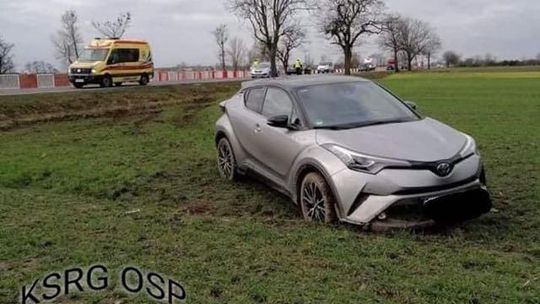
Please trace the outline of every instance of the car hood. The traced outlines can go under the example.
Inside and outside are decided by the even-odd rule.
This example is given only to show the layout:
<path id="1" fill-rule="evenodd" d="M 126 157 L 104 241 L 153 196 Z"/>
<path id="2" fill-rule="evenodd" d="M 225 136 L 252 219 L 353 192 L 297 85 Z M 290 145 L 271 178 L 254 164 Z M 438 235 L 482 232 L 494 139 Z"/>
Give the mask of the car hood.
<path id="1" fill-rule="evenodd" d="M 467 139 L 465 135 L 450 127 L 429 117 L 421 120 L 410 122 L 371 126 L 364 127 L 346 130 L 317 130 L 317 144 L 336 144 L 357 152 L 374 156 L 414 161 L 432 162 L 451 158 L 460 152 L 466 143 Z"/>
<path id="2" fill-rule="evenodd" d="M 260 68 L 262 69 L 257 68 L 256 69 L 252 69 L 251 72 L 252 73 L 268 73 L 270 72 L 270 68 Z"/>

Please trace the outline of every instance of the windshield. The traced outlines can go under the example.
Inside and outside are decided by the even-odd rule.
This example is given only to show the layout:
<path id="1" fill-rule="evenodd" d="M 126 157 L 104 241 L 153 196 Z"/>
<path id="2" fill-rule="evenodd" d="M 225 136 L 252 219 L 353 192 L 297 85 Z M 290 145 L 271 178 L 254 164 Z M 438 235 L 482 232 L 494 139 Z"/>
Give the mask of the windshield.
<path id="1" fill-rule="evenodd" d="M 254 65 L 253 68 L 260 69 L 270 68 L 270 63 L 262 62 L 264 63 L 259 63 L 258 65 Z"/>
<path id="2" fill-rule="evenodd" d="M 395 97 L 374 83 L 368 82 L 353 82 L 351 83 L 342 83 L 310 86 L 298 89 L 297 94 L 305 110 L 311 124 L 316 128 L 326 128 L 345 129 L 377 124 L 413 121 L 419 119 L 417 115 Z"/>
<path id="3" fill-rule="evenodd" d="M 89 62 L 98 61 L 104 61 L 108 53 L 109 49 L 85 49 L 81 55 L 78 60 L 81 61 Z"/>

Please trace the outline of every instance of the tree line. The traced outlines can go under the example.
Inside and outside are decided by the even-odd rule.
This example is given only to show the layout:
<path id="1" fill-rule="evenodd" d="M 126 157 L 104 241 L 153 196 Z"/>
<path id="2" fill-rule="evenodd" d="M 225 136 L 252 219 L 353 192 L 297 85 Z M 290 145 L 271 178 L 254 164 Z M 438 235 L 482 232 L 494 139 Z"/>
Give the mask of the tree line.
<path id="1" fill-rule="evenodd" d="M 354 56 L 354 49 L 367 37 L 373 35 L 379 35 L 379 45 L 384 49 L 390 51 L 394 54 L 396 71 L 399 71 L 399 55 L 404 53 L 408 69 L 412 70 L 412 62 L 418 55 L 426 55 L 428 59 L 428 66 L 431 67 L 431 58 L 442 46 L 441 40 L 431 26 L 423 21 L 394 14 L 387 14 L 384 2 L 380 0 L 324 0 L 320 1 L 308 0 L 227 0 L 226 4 L 228 9 L 237 16 L 248 21 L 251 26 L 255 40 L 261 47 L 263 55 L 270 61 L 272 74 L 277 75 L 277 61 L 280 60 L 286 70 L 291 51 L 299 46 L 305 41 L 304 26 L 300 21 L 303 15 L 310 15 L 317 19 L 317 25 L 319 32 L 323 34 L 331 44 L 338 46 L 343 52 L 345 74 L 350 75 Z"/>
<path id="2" fill-rule="evenodd" d="M 355 50 L 368 36 L 378 36 L 378 46 L 394 56 L 394 68 L 397 72 L 403 67 L 412 71 L 412 62 L 419 56 L 425 56 L 430 69 L 433 56 L 442 49 L 442 43 L 434 28 L 427 22 L 387 11 L 385 3 L 381 0 L 225 0 L 227 9 L 250 25 L 255 43 L 249 50 L 239 37 L 231 37 L 227 25 L 219 25 L 212 33 L 218 46 L 220 66 L 225 69 L 228 60 L 235 70 L 248 64 L 256 58 L 265 58 L 270 62 L 273 75 L 277 75 L 278 62 L 287 70 L 293 49 L 299 48 L 306 40 L 306 25 L 301 22 L 307 15 L 316 20 L 316 28 L 330 43 L 340 48 L 343 54 L 345 74 L 349 74 L 358 59 Z M 72 64 L 81 55 L 83 41 L 78 14 L 73 10 L 66 10 L 60 18 L 60 28 L 51 38 L 57 59 L 64 65 Z M 536 59 L 526 60 L 498 61 L 493 56 L 466 58 L 462 60 L 460 55 L 452 51 L 448 51 L 441 55 L 446 66 L 522 65 L 540 63 L 540 54 Z M 132 18 L 130 12 L 120 14 L 115 20 L 90 22 L 95 30 L 106 38 L 121 38 L 131 24 Z M 13 52 L 15 45 L 0 37 L 0 73 L 14 72 Z M 53 65 L 40 61 L 32 61 L 25 66 L 30 72 L 51 72 Z"/>

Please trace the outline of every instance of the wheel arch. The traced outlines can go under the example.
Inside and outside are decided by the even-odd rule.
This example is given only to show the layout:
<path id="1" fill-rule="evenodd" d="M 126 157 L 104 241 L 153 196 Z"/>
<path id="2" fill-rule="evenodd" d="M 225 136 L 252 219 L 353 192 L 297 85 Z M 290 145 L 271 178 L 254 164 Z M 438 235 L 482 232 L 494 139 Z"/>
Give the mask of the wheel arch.
<path id="1" fill-rule="evenodd" d="M 307 162 L 302 164 L 296 172 L 294 180 L 293 179 L 294 185 L 294 199 L 295 203 L 298 203 L 299 194 L 299 189 L 301 185 L 302 181 L 306 175 L 313 172 L 318 173 L 324 178 L 327 183 L 331 188 L 335 196 L 335 193 L 333 185 L 330 181 L 330 176 L 323 167 L 313 162 Z"/>
<path id="2" fill-rule="evenodd" d="M 222 130 L 218 130 L 215 135 L 214 142 L 216 146 L 218 145 L 219 141 L 223 138 L 225 138 L 229 139 L 229 138 L 226 133 L 226 132 Z"/>
<path id="3" fill-rule="evenodd" d="M 327 172 L 323 167 L 313 162 L 307 162 L 299 167 L 295 176 L 294 183 L 294 192 L 292 195 L 293 202 L 299 207 L 300 192 L 300 188 L 303 180 L 309 173 L 317 173 L 321 175 L 325 181 L 329 186 L 336 203 L 335 206 L 336 212 L 338 219 L 342 219 L 342 215 L 340 199 L 333 183 L 330 176 Z"/>

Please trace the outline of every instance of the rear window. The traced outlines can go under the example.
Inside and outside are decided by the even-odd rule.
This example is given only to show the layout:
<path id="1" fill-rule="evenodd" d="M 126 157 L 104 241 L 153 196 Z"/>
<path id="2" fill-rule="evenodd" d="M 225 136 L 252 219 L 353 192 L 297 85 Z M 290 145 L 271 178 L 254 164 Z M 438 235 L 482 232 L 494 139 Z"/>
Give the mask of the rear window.
<path id="1" fill-rule="evenodd" d="M 258 88 L 254 89 L 250 89 L 245 100 L 245 104 L 247 108 L 256 112 L 261 112 L 261 110 L 265 96 L 266 88 Z"/>

